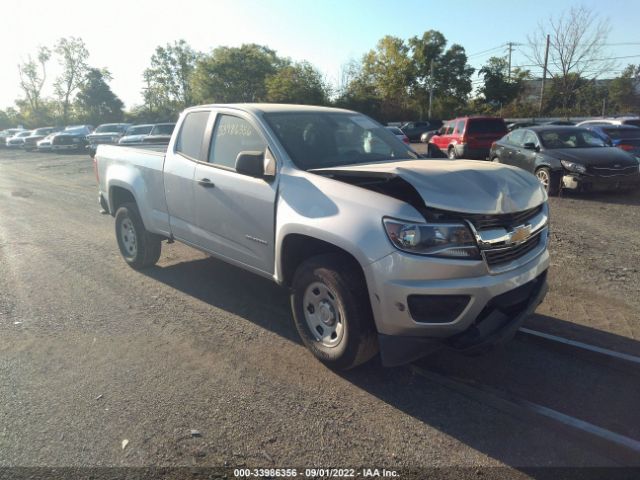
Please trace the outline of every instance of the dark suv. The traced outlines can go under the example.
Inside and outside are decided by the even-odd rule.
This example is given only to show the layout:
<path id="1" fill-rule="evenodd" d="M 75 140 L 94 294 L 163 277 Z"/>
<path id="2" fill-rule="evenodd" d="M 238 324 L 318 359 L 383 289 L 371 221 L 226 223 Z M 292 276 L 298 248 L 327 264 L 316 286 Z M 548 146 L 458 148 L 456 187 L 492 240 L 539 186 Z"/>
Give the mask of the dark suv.
<path id="1" fill-rule="evenodd" d="M 431 120 L 427 121 L 422 121 L 408 122 L 404 124 L 400 127 L 401 131 L 409 138 L 410 142 L 416 142 L 420 141 L 421 135 L 424 133 L 436 130 L 442 126 L 442 121 L 436 120 Z"/>
<path id="2" fill-rule="evenodd" d="M 508 131 L 503 119 L 494 117 L 461 117 L 446 122 L 436 135 L 431 138 L 429 142 L 431 151 L 438 150 L 446 154 L 450 159 L 465 158 L 487 159 L 493 142 L 503 137 Z"/>

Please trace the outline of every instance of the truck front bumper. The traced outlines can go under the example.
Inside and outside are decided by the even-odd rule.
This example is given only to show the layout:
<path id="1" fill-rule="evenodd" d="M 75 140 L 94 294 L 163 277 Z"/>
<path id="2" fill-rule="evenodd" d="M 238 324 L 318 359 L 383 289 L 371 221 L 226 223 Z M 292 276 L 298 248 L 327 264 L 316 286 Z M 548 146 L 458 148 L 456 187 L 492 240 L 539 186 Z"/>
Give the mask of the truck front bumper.
<path id="1" fill-rule="evenodd" d="M 396 365 L 405 363 L 444 346 L 471 353 L 508 340 L 524 320 L 543 300 L 547 290 L 546 274 L 549 264 L 549 256 L 545 241 L 540 250 L 533 252 L 511 269 L 498 273 L 492 273 L 483 260 L 475 261 L 437 259 L 395 252 L 365 268 L 375 322 L 377 327 L 382 358 L 385 365 Z"/>

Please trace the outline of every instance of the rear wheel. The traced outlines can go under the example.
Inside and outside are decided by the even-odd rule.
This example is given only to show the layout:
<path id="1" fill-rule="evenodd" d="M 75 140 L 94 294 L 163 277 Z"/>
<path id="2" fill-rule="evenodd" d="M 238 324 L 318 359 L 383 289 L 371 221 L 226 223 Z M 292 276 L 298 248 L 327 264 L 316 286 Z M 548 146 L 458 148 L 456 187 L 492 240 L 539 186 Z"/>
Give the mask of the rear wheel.
<path id="1" fill-rule="evenodd" d="M 536 176 L 541 183 L 545 190 L 549 196 L 556 196 L 559 194 L 561 187 L 561 177 L 559 174 L 552 172 L 549 168 L 545 167 L 540 167 L 535 172 Z"/>
<path id="2" fill-rule="evenodd" d="M 140 269 L 154 265 L 159 259 L 161 252 L 161 237 L 147 231 L 144 226 L 137 207 L 135 203 L 124 203 L 117 211 L 115 217 L 115 224 L 116 236 L 121 253 L 126 262 L 134 269 Z"/>
<path id="3" fill-rule="evenodd" d="M 348 257 L 338 254 L 328 254 L 314 257 L 303 262 L 297 270 L 293 282 L 291 302 L 295 325 L 305 346 L 311 351 L 314 356 L 329 367 L 343 370 L 352 368 L 369 360 L 377 353 L 378 348 L 375 329 L 365 281 L 357 265 Z"/>

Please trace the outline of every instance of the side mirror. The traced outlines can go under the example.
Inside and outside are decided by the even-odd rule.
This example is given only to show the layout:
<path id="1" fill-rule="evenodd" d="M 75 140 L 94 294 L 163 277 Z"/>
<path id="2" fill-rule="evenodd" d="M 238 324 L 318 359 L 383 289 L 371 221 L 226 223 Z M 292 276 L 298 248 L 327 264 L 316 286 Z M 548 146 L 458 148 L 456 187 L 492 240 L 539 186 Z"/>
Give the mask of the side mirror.
<path id="1" fill-rule="evenodd" d="M 538 149 L 535 143 L 531 142 L 526 142 L 528 143 L 524 143 L 523 148 L 527 150 L 535 150 L 537 151 Z"/>
<path id="2" fill-rule="evenodd" d="M 263 178 L 265 175 L 265 157 L 264 152 L 254 151 L 243 151 L 238 154 L 235 163 L 235 168 L 238 173 L 257 178 Z"/>

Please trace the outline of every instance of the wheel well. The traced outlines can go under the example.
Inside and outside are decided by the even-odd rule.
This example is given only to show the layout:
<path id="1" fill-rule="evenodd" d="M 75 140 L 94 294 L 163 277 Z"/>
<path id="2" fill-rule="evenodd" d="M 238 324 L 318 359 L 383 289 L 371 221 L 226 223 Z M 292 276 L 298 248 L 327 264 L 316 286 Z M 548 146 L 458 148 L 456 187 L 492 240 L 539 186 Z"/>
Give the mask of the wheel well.
<path id="1" fill-rule="evenodd" d="M 345 250 L 330 243 L 308 236 L 300 234 L 288 234 L 283 241 L 280 255 L 282 267 L 282 283 L 287 286 L 291 286 L 295 272 L 301 263 L 310 258 L 319 255 L 331 253 L 335 253 L 342 254 L 357 266 L 362 275 L 362 280 L 365 281 L 364 273 L 359 263 L 355 257 Z"/>
<path id="2" fill-rule="evenodd" d="M 135 198 L 132 193 L 128 190 L 124 188 L 120 187 L 112 187 L 109 195 L 110 212 L 113 217 L 118 209 L 122 204 L 131 202 L 136 204 Z"/>

